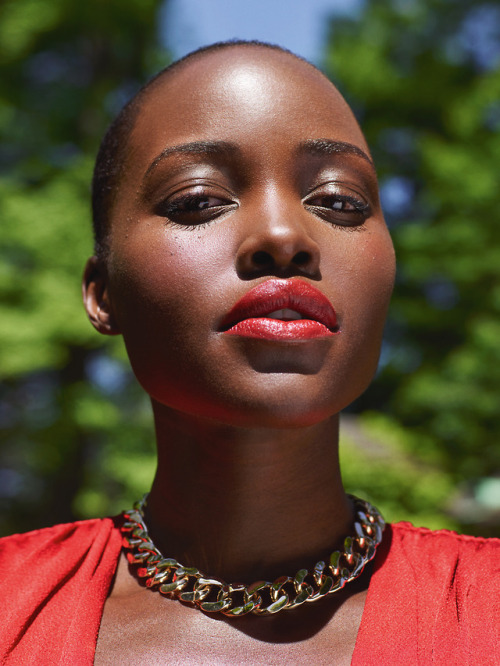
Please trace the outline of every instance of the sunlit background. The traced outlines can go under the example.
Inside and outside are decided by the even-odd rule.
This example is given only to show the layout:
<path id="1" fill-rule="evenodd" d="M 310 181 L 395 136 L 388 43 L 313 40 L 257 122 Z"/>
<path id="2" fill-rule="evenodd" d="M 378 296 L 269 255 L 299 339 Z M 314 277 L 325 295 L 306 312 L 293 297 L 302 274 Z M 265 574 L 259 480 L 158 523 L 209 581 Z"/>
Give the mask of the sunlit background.
<path id="1" fill-rule="evenodd" d="M 342 459 L 347 489 L 377 504 L 389 520 L 407 519 L 433 528 L 446 527 L 477 534 L 498 535 L 500 522 L 500 423 L 498 411 L 500 380 L 500 266 L 498 184 L 500 157 L 500 9 L 497 3 L 466 0 L 308 0 L 229 1 L 217 0 L 89 0 L 83 4 L 67 0 L 5 0 L 0 6 L 0 371 L 0 532 L 9 533 L 75 519 L 120 512 L 146 491 L 154 473 L 153 431 L 149 404 L 130 373 L 120 340 L 103 340 L 89 326 L 80 303 L 79 286 L 82 266 L 92 247 L 88 198 L 92 165 L 99 141 L 110 119 L 147 78 L 174 59 L 211 42 L 234 38 L 263 40 L 279 44 L 314 62 L 335 81 L 354 109 L 366 133 L 379 169 L 382 200 L 399 259 L 398 282 L 377 378 L 371 389 L 342 417 Z"/>

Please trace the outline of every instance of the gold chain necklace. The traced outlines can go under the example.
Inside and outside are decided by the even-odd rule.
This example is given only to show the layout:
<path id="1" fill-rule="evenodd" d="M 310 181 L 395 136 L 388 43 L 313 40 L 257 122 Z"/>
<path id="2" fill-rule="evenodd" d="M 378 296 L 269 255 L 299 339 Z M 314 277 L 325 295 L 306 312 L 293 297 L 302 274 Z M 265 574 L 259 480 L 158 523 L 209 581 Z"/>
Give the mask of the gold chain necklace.
<path id="1" fill-rule="evenodd" d="M 318 562 L 311 571 L 300 569 L 294 577 L 282 576 L 272 582 L 258 581 L 250 585 L 230 584 L 216 577 L 209 577 L 195 568 L 183 566 L 174 559 L 164 557 L 151 540 L 144 519 L 144 510 L 147 499 L 147 495 L 134 505 L 134 509 L 123 513 L 125 519 L 122 528 L 124 547 L 128 549 L 127 558 L 131 564 L 138 565 L 137 575 L 145 580 L 146 586 L 158 590 L 164 595 L 191 603 L 203 611 L 211 613 L 220 612 L 227 616 L 240 616 L 250 613 L 261 615 L 270 615 L 285 609 L 295 608 L 305 602 L 311 602 L 340 590 L 348 583 L 360 576 L 366 564 L 372 560 L 381 541 L 385 523 L 378 510 L 369 503 L 351 495 L 347 496 L 353 501 L 356 515 L 354 525 L 356 536 L 345 538 L 343 551 L 334 551 L 330 556 L 328 565 L 322 561 Z"/>

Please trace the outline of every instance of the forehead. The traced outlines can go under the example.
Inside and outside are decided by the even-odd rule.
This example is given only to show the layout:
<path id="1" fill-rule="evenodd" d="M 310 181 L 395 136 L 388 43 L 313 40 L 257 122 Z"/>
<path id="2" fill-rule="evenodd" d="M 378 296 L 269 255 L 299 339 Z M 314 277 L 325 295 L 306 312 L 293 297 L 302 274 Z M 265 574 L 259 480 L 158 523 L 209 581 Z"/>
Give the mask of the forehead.
<path id="1" fill-rule="evenodd" d="M 289 54 L 270 49 L 246 46 L 242 47 L 231 47 L 197 56 L 187 61 L 157 80 L 145 95 L 130 139 L 135 160 L 146 153 L 181 143 L 204 140 L 220 140 L 238 143 L 250 149 L 262 147 L 262 140 L 292 144 L 294 141 L 324 138 L 349 142 L 367 151 L 365 139 L 348 105 L 330 81 L 313 67 Z"/>

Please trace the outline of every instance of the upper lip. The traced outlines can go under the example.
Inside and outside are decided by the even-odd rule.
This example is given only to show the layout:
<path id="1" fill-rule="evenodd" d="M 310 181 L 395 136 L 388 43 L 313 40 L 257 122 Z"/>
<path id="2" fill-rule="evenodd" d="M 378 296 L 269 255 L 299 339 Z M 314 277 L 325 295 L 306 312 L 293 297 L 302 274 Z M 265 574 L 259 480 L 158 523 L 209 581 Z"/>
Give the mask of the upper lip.
<path id="1" fill-rule="evenodd" d="M 239 322 L 251 318 L 260 318 L 285 308 L 293 310 L 301 314 L 303 318 L 318 321 L 332 331 L 337 330 L 337 320 L 334 308 L 324 294 L 311 284 L 299 279 L 293 279 L 285 280 L 271 279 L 257 285 L 244 295 L 231 309 L 223 319 L 220 327 L 222 331 L 227 330 Z"/>

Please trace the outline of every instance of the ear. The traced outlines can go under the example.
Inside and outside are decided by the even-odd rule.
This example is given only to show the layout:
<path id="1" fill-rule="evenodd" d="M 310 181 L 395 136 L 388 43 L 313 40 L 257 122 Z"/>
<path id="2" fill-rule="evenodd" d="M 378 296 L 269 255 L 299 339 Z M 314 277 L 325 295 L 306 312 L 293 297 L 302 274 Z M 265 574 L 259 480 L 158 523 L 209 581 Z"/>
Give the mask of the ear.
<path id="1" fill-rule="evenodd" d="M 91 322 L 95 329 L 102 334 L 107 335 L 116 335 L 120 333 L 112 309 L 109 296 L 107 271 L 104 262 L 93 256 L 88 261 L 85 268 L 82 284 L 82 293 L 84 306 Z"/>

